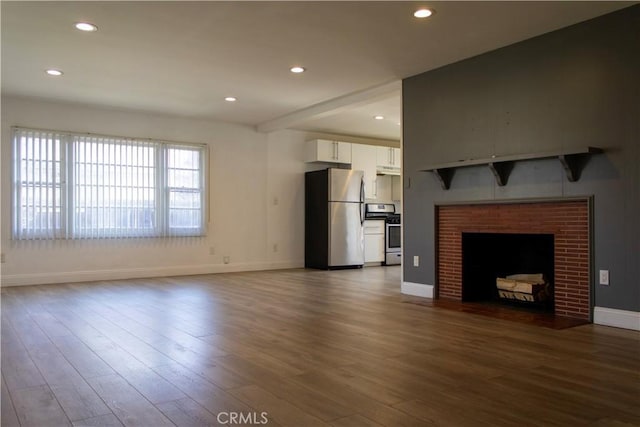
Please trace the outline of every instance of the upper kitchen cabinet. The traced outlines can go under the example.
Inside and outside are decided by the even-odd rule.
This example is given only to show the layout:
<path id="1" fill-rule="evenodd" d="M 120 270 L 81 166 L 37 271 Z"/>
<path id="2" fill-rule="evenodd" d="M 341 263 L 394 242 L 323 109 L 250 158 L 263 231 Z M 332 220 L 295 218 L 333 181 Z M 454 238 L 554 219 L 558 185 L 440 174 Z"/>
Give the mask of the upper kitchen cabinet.
<path id="1" fill-rule="evenodd" d="M 360 144 L 352 144 L 352 169 L 364 171 L 365 189 L 365 199 L 377 199 L 377 185 L 376 181 L 377 165 L 377 147 L 375 146 Z"/>
<path id="2" fill-rule="evenodd" d="M 352 161 L 352 144 L 344 142 L 319 139 L 307 141 L 307 149 L 306 162 L 320 162 L 335 163 L 350 164 Z"/>
<path id="3" fill-rule="evenodd" d="M 401 160 L 401 154 L 399 148 L 386 147 L 377 147 L 377 163 L 378 171 L 391 174 L 395 173 L 400 174 Z"/>

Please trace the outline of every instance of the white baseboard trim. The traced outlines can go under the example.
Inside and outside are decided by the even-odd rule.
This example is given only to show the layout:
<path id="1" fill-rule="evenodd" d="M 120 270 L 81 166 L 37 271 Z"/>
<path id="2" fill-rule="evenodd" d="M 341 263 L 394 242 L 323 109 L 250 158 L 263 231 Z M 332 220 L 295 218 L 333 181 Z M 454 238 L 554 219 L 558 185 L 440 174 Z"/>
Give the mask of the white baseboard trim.
<path id="1" fill-rule="evenodd" d="M 609 308 L 601 307 L 594 307 L 594 323 L 596 324 L 640 331 L 640 312 L 629 311 Z"/>
<path id="2" fill-rule="evenodd" d="M 251 271 L 286 269 L 304 267 L 304 261 L 291 261 L 289 262 L 268 262 L 198 265 L 141 268 L 80 271 L 46 273 L 28 274 L 2 275 L 0 282 L 2 287 L 84 282 L 144 278 L 208 274 Z"/>
<path id="3" fill-rule="evenodd" d="M 421 297 L 428 298 L 434 298 L 434 286 L 432 285 L 423 284 L 408 282 L 403 281 L 401 285 L 401 293 L 403 294 Z"/>

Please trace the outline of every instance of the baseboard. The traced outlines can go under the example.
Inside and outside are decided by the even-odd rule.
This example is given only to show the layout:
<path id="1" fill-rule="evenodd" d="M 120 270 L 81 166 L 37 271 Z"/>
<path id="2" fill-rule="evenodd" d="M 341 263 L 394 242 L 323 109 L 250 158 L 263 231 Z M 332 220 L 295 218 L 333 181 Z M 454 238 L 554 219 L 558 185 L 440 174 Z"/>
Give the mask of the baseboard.
<path id="1" fill-rule="evenodd" d="M 304 260 L 285 262 L 268 262 L 198 265 L 159 267 L 128 269 L 118 269 L 64 272 L 28 274 L 6 275 L 1 276 L 1 286 L 5 287 L 50 284 L 129 279 L 174 276 L 180 276 L 221 273 L 284 269 L 304 267 Z"/>
<path id="2" fill-rule="evenodd" d="M 594 323 L 596 324 L 640 331 L 640 312 L 629 311 L 609 308 L 601 307 L 594 307 Z"/>
<path id="3" fill-rule="evenodd" d="M 401 285 L 401 293 L 404 294 L 421 297 L 428 298 L 434 298 L 434 286 L 432 285 L 423 284 L 408 282 L 403 281 Z"/>

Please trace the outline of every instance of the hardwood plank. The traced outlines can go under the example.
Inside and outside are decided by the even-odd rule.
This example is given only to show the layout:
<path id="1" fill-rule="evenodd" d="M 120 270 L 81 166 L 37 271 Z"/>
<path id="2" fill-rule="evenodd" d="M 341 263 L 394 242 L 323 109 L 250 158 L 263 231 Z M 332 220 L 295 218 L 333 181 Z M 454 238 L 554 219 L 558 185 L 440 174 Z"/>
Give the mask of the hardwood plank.
<path id="1" fill-rule="evenodd" d="M 76 329 L 73 322 L 78 320 L 65 320 L 71 328 L 75 329 L 74 332 L 78 338 L 90 351 L 88 354 L 97 354 L 100 359 L 106 363 L 108 370 L 116 371 L 116 368 L 123 370 L 129 370 L 144 369 L 146 365 L 121 347 L 117 342 L 110 339 L 103 335 L 98 331 L 92 328 L 90 329 L 83 325 Z M 105 369 L 104 365 L 101 369 Z"/>
<path id="2" fill-rule="evenodd" d="M 274 395 L 255 385 L 251 385 L 231 390 L 231 393 L 239 399 L 255 408 L 259 412 L 265 412 L 268 420 L 272 419 L 282 426 L 305 426 L 309 427 L 322 426 L 329 426 L 319 419 L 308 414 L 288 402 L 278 398 Z"/>
<path id="3" fill-rule="evenodd" d="M 357 390 L 349 386 L 348 381 L 335 375 L 328 375 L 324 373 L 310 373 L 300 376 L 291 379 L 301 385 L 310 389 L 321 393 L 333 399 L 350 408 L 357 413 L 380 424 L 392 426 L 397 425 L 402 425 L 411 426 L 420 424 L 420 420 L 410 415 L 382 403 L 378 400 L 370 397 L 377 390 L 377 386 L 373 388 L 370 393 L 364 394 L 361 390 Z"/>
<path id="4" fill-rule="evenodd" d="M 396 405 L 395 408 L 403 411 L 419 419 L 421 424 L 415 424 L 417 425 L 436 426 L 440 425 L 463 426 L 493 426 L 495 423 L 484 421 L 478 416 L 479 412 L 469 408 L 469 402 L 464 402 L 458 399 L 456 403 L 461 405 L 455 410 L 451 410 L 452 406 L 447 406 L 445 410 L 441 405 L 435 405 L 427 398 L 427 402 L 415 400 Z"/>
<path id="5" fill-rule="evenodd" d="M 229 355 L 218 359 L 222 365 L 236 372 L 242 372 L 249 376 L 254 384 L 259 383 L 264 390 L 283 400 L 300 408 L 314 417 L 327 421 L 346 416 L 354 413 L 354 409 L 344 405 L 330 396 L 324 395 L 281 376 L 252 362 L 235 355 Z M 228 392 L 234 393 L 235 389 Z"/>
<path id="6" fill-rule="evenodd" d="M 323 384 L 328 385 L 327 392 L 331 389 L 338 389 L 352 393 L 356 393 L 364 399 L 371 400 L 384 404 L 390 405 L 404 401 L 412 397 L 410 394 L 401 390 L 395 390 L 383 384 L 375 382 L 365 377 L 355 374 L 353 369 L 349 369 L 340 368 L 332 370 L 325 370 L 321 372 L 313 372 L 298 376 L 291 379 L 298 383 L 309 388 L 313 388 L 318 384 Z M 340 400 L 348 398 L 344 394 Z"/>
<path id="7" fill-rule="evenodd" d="M 77 421 L 72 422 L 74 427 L 118 427 L 123 425 L 114 414 L 108 414 L 104 415 Z"/>
<path id="8" fill-rule="evenodd" d="M 165 416 L 171 420 L 174 424 L 188 426 L 208 426 L 219 425 L 215 415 L 211 413 L 201 406 L 189 398 L 184 398 L 179 400 L 167 402 L 157 405 L 158 409 L 163 412 Z"/>
<path id="9" fill-rule="evenodd" d="M 6 427 L 14 427 L 20 425 L 12 401 L 4 380 L 4 376 L 1 379 L 1 388 L 0 411 L 0 425 Z"/>
<path id="10" fill-rule="evenodd" d="M 46 381 L 37 368 L 23 344 L 16 334 L 10 322 L 4 319 L 2 322 L 1 343 L 2 351 L 0 355 L 1 359 L 0 367 L 8 389 L 12 392 L 20 389 L 46 385 Z"/>
<path id="11" fill-rule="evenodd" d="M 375 404 L 362 413 L 366 418 L 371 419 L 384 426 L 391 427 L 425 427 L 438 424 L 433 424 L 420 419 L 411 414 L 386 405 Z M 439 424 L 443 425 L 447 424 Z"/>
<path id="12" fill-rule="evenodd" d="M 101 368 L 97 372 L 115 372 L 127 378 L 127 381 L 132 385 L 152 403 L 156 403 L 174 400 L 186 397 L 178 389 L 158 375 L 143 363 L 134 357 L 114 342 L 103 336 L 90 334 L 89 337 L 85 337 L 87 343 L 93 351 L 90 350 L 90 360 L 97 353 L 101 355 L 101 359 L 107 360 L 108 366 L 102 362 L 98 365 Z M 70 342 L 77 347 L 82 347 L 82 343 L 75 341 Z M 87 378 L 91 378 L 95 376 L 96 372 L 92 372 Z M 67 345 L 70 340 L 66 339 Z M 87 364 L 81 363 L 82 367 Z"/>
<path id="13" fill-rule="evenodd" d="M 83 378 L 79 375 L 74 367 L 63 357 L 52 343 L 45 343 L 37 346 L 33 345 L 30 351 L 32 358 L 54 393 L 61 393 L 59 400 L 72 420 L 87 418 L 97 415 L 105 414 L 104 409 L 106 409 L 94 392 L 85 383 Z M 140 362 L 135 361 L 129 357 L 129 363 L 122 365 L 116 364 L 116 371 L 126 377 L 128 382 L 153 403 L 163 402 L 183 398 L 184 394 Z M 87 405 L 84 411 L 80 410 L 81 406 L 74 404 L 73 395 L 83 396 Z M 23 322 L 23 333 L 32 333 L 36 335 L 36 329 Z M 115 353 L 126 356 L 122 351 L 115 350 Z M 37 342 L 46 342 L 43 338 Z M 64 406 L 69 403 L 70 409 Z"/>
<path id="14" fill-rule="evenodd" d="M 110 414 L 110 409 L 106 406 L 102 400 L 88 384 L 83 383 L 62 383 L 50 386 L 53 393 L 69 419 L 73 422 L 89 418 Z"/>
<path id="15" fill-rule="evenodd" d="M 191 371 L 205 378 L 214 385 L 222 389 L 226 390 L 250 384 L 250 380 L 229 370 L 212 360 L 207 361 L 192 361 L 188 363 L 181 362 L 180 364 L 187 368 Z"/>
<path id="16" fill-rule="evenodd" d="M 71 426 L 71 423 L 58 403 L 54 395 L 47 385 L 29 388 L 24 388 L 17 390 L 11 391 L 14 406 L 21 426 L 25 427 L 60 426 Z"/>
<path id="17" fill-rule="evenodd" d="M 389 360 L 383 363 L 363 359 L 360 363 L 340 368 L 340 371 L 364 378 L 394 392 L 411 400 L 416 396 L 429 395 L 440 390 L 452 389 L 461 383 L 465 383 L 470 378 L 461 376 L 454 376 L 441 372 L 438 366 L 415 366 L 403 364 L 395 360 Z"/>
<path id="18" fill-rule="evenodd" d="M 158 403 L 176 400 L 187 396 L 182 392 L 170 382 L 165 380 L 162 376 L 158 374 L 149 368 L 145 368 L 140 370 L 122 370 L 123 375 L 132 386 L 152 403 Z"/>
<path id="19" fill-rule="evenodd" d="M 444 425 L 484 425 L 509 427 L 514 426 L 545 425 L 535 418 L 536 405 L 522 405 L 513 402 L 521 402 L 521 399 L 536 399 L 529 393 L 519 394 L 509 393 L 486 380 L 481 379 L 469 386 L 437 389 L 427 394 L 420 394 L 421 398 L 408 401 L 393 406 L 428 422 Z M 530 415 L 524 418 L 523 413 Z"/>
<path id="20" fill-rule="evenodd" d="M 46 307 L 42 307 L 36 312 L 31 314 L 31 317 L 45 334 L 48 336 L 51 341 L 55 341 L 56 338 L 64 338 L 73 336 L 72 332 L 54 316 L 46 310 Z"/>
<path id="21" fill-rule="evenodd" d="M 199 404 L 213 414 L 217 414 L 220 412 L 247 412 L 253 409 L 225 391 L 195 373 L 176 363 L 162 366 L 154 368 L 162 377 L 173 384 L 191 399 Z"/>
<path id="22" fill-rule="evenodd" d="M 162 403 L 157 407 L 173 422 L 179 426 L 191 426 L 195 427 L 200 426 L 204 427 L 209 426 L 221 426 L 228 425 L 229 418 L 228 411 L 221 413 L 213 414 L 189 398 L 185 398 L 175 401 Z M 252 417 L 254 416 L 252 412 L 246 412 L 247 416 Z M 232 425 L 251 425 L 243 423 L 235 423 Z M 269 421 L 269 425 L 276 424 Z M 260 417 L 256 419 L 262 420 Z"/>
<path id="23" fill-rule="evenodd" d="M 174 351 L 179 350 L 186 353 L 192 353 L 208 358 L 226 355 L 224 351 L 189 334 L 176 327 L 180 323 L 172 321 L 170 325 L 165 322 L 158 322 L 158 318 L 164 316 L 164 309 L 156 308 L 128 301 L 124 301 L 117 304 L 109 304 L 108 308 L 111 313 L 110 320 L 119 326 L 140 337 L 146 337 L 145 342 L 153 346 L 156 350 L 161 351 L 166 348 Z M 104 310 L 105 305 L 103 301 L 98 301 Z M 175 352 L 169 355 L 176 361 Z M 190 356 L 198 359 L 198 356 Z"/>
<path id="24" fill-rule="evenodd" d="M 342 418 L 341 418 L 330 423 L 332 427 L 378 427 L 382 425 L 357 414 Z"/>
<path id="25" fill-rule="evenodd" d="M 52 340 L 60 352 L 78 372 L 82 377 L 87 378 L 109 375 L 115 372 L 104 360 L 77 337 L 74 335 L 53 337 Z"/>
<path id="26" fill-rule="evenodd" d="M 632 421 L 611 417 L 607 418 L 601 419 L 589 424 L 589 427 L 636 427 L 639 425 L 635 421 L 631 420 Z"/>
<path id="27" fill-rule="evenodd" d="M 155 426 L 173 426 L 174 424 L 167 418 L 155 407 L 121 377 L 117 375 L 109 375 L 102 377 L 97 377 L 89 379 L 90 384 L 111 410 L 125 426 L 138 426 L 142 427 Z"/>
<path id="28" fill-rule="evenodd" d="M 114 342 L 117 342 L 118 346 L 148 367 L 165 364 L 171 361 L 170 358 L 156 350 L 139 338 L 113 323 L 93 310 L 85 307 L 81 309 L 74 309 L 74 312 L 84 318 L 85 320 L 105 337 Z"/>
<path id="29" fill-rule="evenodd" d="M 62 354 L 29 315 L 20 319 L 15 325 L 16 332 L 22 336 L 29 336 L 25 343 L 25 347 L 31 358 L 68 418 L 73 421 L 110 413 L 110 411 L 98 396 L 77 371 Z"/>

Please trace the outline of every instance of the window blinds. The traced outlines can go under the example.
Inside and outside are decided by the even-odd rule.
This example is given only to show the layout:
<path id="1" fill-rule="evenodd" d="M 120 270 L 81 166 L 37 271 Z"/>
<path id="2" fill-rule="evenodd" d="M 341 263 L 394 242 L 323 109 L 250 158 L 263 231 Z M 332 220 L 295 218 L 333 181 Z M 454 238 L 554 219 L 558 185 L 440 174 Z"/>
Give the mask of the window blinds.
<path id="1" fill-rule="evenodd" d="M 14 238 L 21 239 L 150 237 L 155 236 L 199 236 L 205 234 L 204 209 L 205 187 L 205 150 L 204 146 L 160 142 L 160 141 L 29 130 L 15 128 L 14 133 L 15 162 L 14 211 Z"/>
<path id="2" fill-rule="evenodd" d="M 50 238 L 61 237 L 65 218 L 61 209 L 62 199 L 62 170 L 64 166 L 62 162 L 61 149 L 63 135 L 59 133 L 22 130 L 14 139 L 14 169 L 16 177 L 16 185 L 14 193 L 14 236 L 21 239 Z"/>

